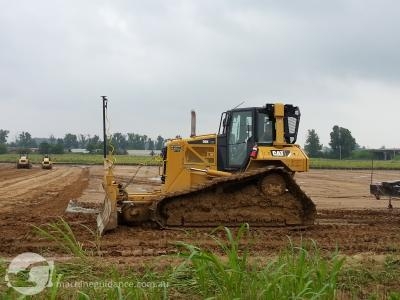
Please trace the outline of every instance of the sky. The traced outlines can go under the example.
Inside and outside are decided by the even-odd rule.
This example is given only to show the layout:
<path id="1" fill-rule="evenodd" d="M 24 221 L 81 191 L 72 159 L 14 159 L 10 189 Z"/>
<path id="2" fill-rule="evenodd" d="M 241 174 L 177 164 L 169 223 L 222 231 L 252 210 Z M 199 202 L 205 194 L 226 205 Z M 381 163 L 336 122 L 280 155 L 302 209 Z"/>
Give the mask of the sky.
<path id="1" fill-rule="evenodd" d="M 23 131 L 29 131 L 33 137 L 63 136 L 67 133 L 102 135 L 102 112 L 101 95 L 107 95 L 109 99 L 108 117 L 110 132 L 132 132 L 155 137 L 190 136 L 190 109 L 197 110 L 197 133 L 215 133 L 218 129 L 221 113 L 244 102 L 243 106 L 262 106 L 268 103 L 280 102 L 300 106 L 302 115 L 297 143 L 303 146 L 309 129 L 315 129 L 323 145 L 328 146 L 332 126 L 337 125 L 349 129 L 358 144 L 369 148 L 394 147 L 400 148 L 399 123 L 400 101 L 400 33 L 400 1 L 380 0 L 337 0 L 333 1 L 305 0 L 300 1 L 176 0 L 153 1 L 119 0 L 108 1 L 96 0 L 40 0 L 12 1 L 0 0 L 0 129 L 10 130 L 9 142 Z"/>

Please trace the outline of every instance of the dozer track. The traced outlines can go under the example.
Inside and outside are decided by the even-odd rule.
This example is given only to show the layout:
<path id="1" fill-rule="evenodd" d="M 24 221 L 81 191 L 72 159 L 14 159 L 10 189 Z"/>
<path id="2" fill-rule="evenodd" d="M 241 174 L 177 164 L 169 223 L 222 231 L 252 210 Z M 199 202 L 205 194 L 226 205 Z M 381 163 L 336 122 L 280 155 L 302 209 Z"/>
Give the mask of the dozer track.
<path id="1" fill-rule="evenodd" d="M 257 227 L 282 226 L 308 226 L 314 224 L 316 209 L 314 203 L 300 188 L 290 174 L 282 168 L 274 167 L 268 167 L 236 174 L 226 177 L 215 178 L 209 182 L 192 187 L 188 190 L 172 193 L 167 193 L 152 204 L 153 220 L 163 227 L 175 227 L 179 226 L 196 227 L 209 227 L 222 225 L 229 226 L 236 226 L 247 222 L 250 226 Z"/>

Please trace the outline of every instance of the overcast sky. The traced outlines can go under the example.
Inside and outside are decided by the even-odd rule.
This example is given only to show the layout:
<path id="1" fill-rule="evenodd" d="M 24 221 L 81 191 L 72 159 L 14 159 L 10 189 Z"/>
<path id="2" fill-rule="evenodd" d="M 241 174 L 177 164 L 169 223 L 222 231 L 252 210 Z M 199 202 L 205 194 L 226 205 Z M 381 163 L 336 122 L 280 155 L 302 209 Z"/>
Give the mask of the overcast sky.
<path id="1" fill-rule="evenodd" d="M 361 146 L 374 147 L 400 147 L 400 32 L 400 1 L 380 0 L 339 0 L 265 1 L 203 0 L 161 1 L 41 0 L 11 1 L 0 0 L 0 103 L 1 111 L 0 128 L 11 130 L 10 140 L 22 131 L 28 131 L 35 137 L 47 137 L 51 134 L 62 138 L 66 132 L 101 135 L 101 95 L 109 96 L 109 118 L 112 132 L 134 132 L 155 137 L 159 134 L 165 137 L 190 135 L 190 109 L 196 109 L 198 117 L 198 133 L 217 132 L 221 112 L 234 107 L 244 100 L 244 106 L 261 106 L 268 102 L 285 102 L 301 107 L 302 117 L 298 141 L 303 146 L 309 129 L 315 129 L 324 145 L 328 145 L 330 133 L 334 125 L 348 128 Z"/>

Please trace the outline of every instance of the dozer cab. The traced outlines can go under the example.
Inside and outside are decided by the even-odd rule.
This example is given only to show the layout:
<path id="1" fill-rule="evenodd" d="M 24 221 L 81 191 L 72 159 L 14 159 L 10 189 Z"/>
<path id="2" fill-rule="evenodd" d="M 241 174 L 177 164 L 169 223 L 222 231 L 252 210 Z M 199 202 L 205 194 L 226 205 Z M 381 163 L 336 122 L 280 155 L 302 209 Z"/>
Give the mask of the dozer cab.
<path id="1" fill-rule="evenodd" d="M 20 157 L 17 162 L 17 167 L 18 169 L 22 168 L 26 168 L 28 169 L 32 168 L 32 165 L 29 158 L 27 154 L 21 154 Z"/>
<path id="2" fill-rule="evenodd" d="M 53 163 L 49 155 L 45 154 L 43 158 L 41 163 L 42 167 L 42 169 L 52 169 L 53 165 Z"/>
<path id="3" fill-rule="evenodd" d="M 105 172 L 103 185 L 106 195 L 102 209 L 97 219 L 98 227 L 100 234 L 116 228 L 119 223 L 134 225 L 155 225 L 161 228 L 186 226 L 191 227 L 237 226 L 243 223 L 256 227 L 277 226 L 308 226 L 314 223 L 316 212 L 315 205 L 307 195 L 302 191 L 293 178 L 295 172 L 304 172 L 309 170 L 309 159 L 300 147 L 295 144 L 300 120 L 300 111 L 298 107 L 286 104 L 276 103 L 261 107 L 237 108 L 222 113 L 218 134 L 195 135 L 195 114 L 192 115 L 192 127 L 191 138 L 178 138 L 168 141 L 162 152 L 162 165 L 160 172 L 162 185 L 160 190 L 146 193 L 128 193 L 121 183 L 116 182 L 113 172 L 112 157 L 105 155 Z M 105 117 L 107 105 L 107 98 L 103 97 L 103 128 L 105 128 Z M 107 147 L 104 143 L 104 154 Z"/>

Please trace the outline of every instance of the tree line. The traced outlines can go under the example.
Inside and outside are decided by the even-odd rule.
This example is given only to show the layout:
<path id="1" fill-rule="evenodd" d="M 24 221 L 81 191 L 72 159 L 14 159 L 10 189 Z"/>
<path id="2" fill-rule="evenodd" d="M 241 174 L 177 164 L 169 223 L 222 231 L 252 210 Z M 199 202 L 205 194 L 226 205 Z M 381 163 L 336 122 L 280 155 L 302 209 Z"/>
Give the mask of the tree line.
<path id="1" fill-rule="evenodd" d="M 9 132 L 8 130 L 0 129 L 0 153 L 7 153 L 8 148 L 14 148 L 19 150 L 19 152 L 27 152 L 32 148 L 38 148 L 39 153 L 46 154 L 46 153 L 59 154 L 72 151 L 70 149 L 85 149 L 90 153 L 102 152 L 103 146 L 103 140 L 97 135 L 92 136 L 87 134 L 76 134 L 68 133 L 62 138 L 57 138 L 52 135 L 48 138 L 33 138 L 29 132 L 22 132 L 19 134 L 14 142 L 7 143 Z M 160 135 L 154 140 L 146 135 L 131 133 L 124 134 L 119 132 L 117 132 L 108 137 L 108 145 L 118 154 L 126 154 L 128 150 L 161 150 L 166 140 Z"/>
<path id="2" fill-rule="evenodd" d="M 31 148 L 38 148 L 40 153 L 49 153 L 58 154 L 66 152 L 76 148 L 85 149 L 91 153 L 102 152 L 102 140 L 98 135 L 78 134 L 67 133 L 63 138 L 57 138 L 52 135 L 48 138 L 33 138 L 29 132 L 23 132 L 18 135 L 15 142 L 7 143 L 9 132 L 8 130 L 0 129 L 0 153 L 7 153 L 7 147 L 13 147 L 25 151 Z M 309 129 L 304 149 L 310 157 L 320 157 L 342 159 L 351 157 L 354 151 L 360 148 L 349 129 L 335 125 L 332 129 L 330 136 L 329 148 L 323 146 L 315 129 Z M 113 134 L 109 138 L 109 144 L 117 154 L 126 154 L 128 150 L 161 150 L 166 140 L 160 135 L 154 140 L 146 135 L 131 133 L 125 134 L 118 132 Z"/>
<path id="3" fill-rule="evenodd" d="M 330 136 L 330 140 L 329 144 L 330 148 L 324 148 L 320 141 L 319 137 L 315 130 L 313 129 L 308 130 L 308 133 L 304 148 L 307 153 L 309 157 L 313 157 L 315 158 L 320 157 L 340 159 L 348 158 L 352 156 L 354 150 L 360 149 L 360 146 L 356 142 L 349 129 L 335 125 L 332 129 Z"/>

